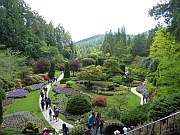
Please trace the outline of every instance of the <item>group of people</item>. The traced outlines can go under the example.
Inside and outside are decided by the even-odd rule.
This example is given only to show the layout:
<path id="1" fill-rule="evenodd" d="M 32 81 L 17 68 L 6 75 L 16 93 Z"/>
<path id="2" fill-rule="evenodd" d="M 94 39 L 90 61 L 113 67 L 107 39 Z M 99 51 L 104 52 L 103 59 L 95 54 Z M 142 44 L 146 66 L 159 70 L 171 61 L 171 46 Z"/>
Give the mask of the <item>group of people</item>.
<path id="1" fill-rule="evenodd" d="M 62 126 L 63 135 L 69 135 L 69 130 L 65 123 L 63 123 Z M 52 135 L 52 133 L 50 133 L 50 131 L 45 127 L 42 135 Z"/>
<path id="2" fill-rule="evenodd" d="M 84 135 L 96 135 L 98 132 L 99 127 L 100 129 L 100 134 L 102 135 L 103 123 L 106 121 L 104 121 L 102 116 L 100 112 L 98 112 L 96 116 L 95 112 L 92 112 L 92 115 L 89 116 L 88 121 L 88 128 L 89 129 L 85 130 Z"/>
<path id="3" fill-rule="evenodd" d="M 47 88 L 46 86 L 43 90 L 42 89 L 40 93 L 41 97 L 41 106 L 42 110 L 45 110 L 45 106 L 47 111 L 48 107 L 52 106 L 51 105 L 51 99 L 47 97 Z"/>
<path id="4" fill-rule="evenodd" d="M 145 90 L 142 95 L 143 95 L 143 104 L 147 104 L 148 102 L 148 92 L 149 91 Z"/>

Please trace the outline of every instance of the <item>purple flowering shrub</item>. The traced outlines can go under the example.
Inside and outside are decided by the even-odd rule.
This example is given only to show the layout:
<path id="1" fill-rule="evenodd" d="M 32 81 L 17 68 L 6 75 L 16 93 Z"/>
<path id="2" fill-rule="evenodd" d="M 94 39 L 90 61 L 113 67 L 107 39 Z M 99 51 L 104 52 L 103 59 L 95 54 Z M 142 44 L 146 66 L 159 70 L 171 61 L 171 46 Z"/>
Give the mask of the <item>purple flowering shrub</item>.
<path id="1" fill-rule="evenodd" d="M 40 83 L 35 86 L 33 88 L 34 91 L 37 90 L 41 89 L 44 85 L 44 83 Z"/>
<path id="2" fill-rule="evenodd" d="M 145 90 L 146 89 L 144 85 L 139 85 L 137 88 L 140 90 Z"/>
<path id="3" fill-rule="evenodd" d="M 63 88 L 59 86 L 55 86 L 57 87 L 54 87 L 53 92 L 56 92 L 64 90 L 63 89 Z"/>
<path id="4" fill-rule="evenodd" d="M 14 91 L 7 95 L 9 96 L 6 97 L 11 98 L 22 98 L 27 97 L 28 93 L 28 91 L 27 90 L 19 89 L 16 91 Z"/>

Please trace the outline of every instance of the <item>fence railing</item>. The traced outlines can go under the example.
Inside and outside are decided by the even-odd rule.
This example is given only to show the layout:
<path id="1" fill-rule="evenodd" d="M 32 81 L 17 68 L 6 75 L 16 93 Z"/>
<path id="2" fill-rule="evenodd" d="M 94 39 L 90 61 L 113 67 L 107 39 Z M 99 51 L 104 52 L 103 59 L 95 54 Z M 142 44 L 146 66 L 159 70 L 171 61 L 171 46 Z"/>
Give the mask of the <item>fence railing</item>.
<path id="1" fill-rule="evenodd" d="M 125 134 L 130 135 L 175 135 L 177 132 L 177 135 L 180 131 L 180 111 L 178 112 L 177 112 L 168 116 L 158 120 L 150 123 L 146 125 L 140 127 L 130 131 Z"/>

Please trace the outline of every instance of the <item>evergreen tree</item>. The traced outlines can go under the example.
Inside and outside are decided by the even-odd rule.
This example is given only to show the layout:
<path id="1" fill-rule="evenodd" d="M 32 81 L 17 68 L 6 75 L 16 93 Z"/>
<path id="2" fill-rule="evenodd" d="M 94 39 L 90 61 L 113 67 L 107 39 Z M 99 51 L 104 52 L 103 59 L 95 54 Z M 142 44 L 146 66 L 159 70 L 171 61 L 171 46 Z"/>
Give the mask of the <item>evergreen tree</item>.
<path id="1" fill-rule="evenodd" d="M 70 72 L 69 63 L 67 62 L 65 63 L 64 74 L 64 78 L 70 78 Z"/>
<path id="2" fill-rule="evenodd" d="M 49 70 L 48 75 L 49 78 L 53 78 L 55 75 L 55 63 L 53 62 L 51 62 L 51 66 Z"/>

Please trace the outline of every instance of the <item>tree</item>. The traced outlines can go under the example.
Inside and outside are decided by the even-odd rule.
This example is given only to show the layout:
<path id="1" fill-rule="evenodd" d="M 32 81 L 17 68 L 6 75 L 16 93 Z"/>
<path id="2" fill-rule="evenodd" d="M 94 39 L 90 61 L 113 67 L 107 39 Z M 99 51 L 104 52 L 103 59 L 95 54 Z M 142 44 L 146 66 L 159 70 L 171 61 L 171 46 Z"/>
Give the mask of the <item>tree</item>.
<path id="1" fill-rule="evenodd" d="M 96 63 L 96 61 L 92 58 L 85 58 L 83 59 L 82 60 L 82 66 L 84 67 L 92 65 L 95 65 Z"/>
<path id="2" fill-rule="evenodd" d="M 34 72 L 37 73 L 44 73 L 48 71 L 50 67 L 50 63 L 48 59 L 46 58 L 41 57 L 38 61 L 35 67 Z"/>
<path id="3" fill-rule="evenodd" d="M 180 11 L 179 9 L 180 5 L 180 1 L 178 0 L 169 0 L 167 1 L 161 1 L 155 6 L 150 10 L 149 9 L 149 14 L 152 16 L 154 16 L 155 20 L 160 20 L 159 25 L 164 25 L 161 20 L 162 20 L 163 17 L 164 21 L 168 26 L 168 28 L 173 35 L 177 41 L 180 41 Z M 161 23 L 163 24 L 160 24 Z"/>
<path id="4" fill-rule="evenodd" d="M 160 58 L 165 56 L 169 56 L 170 57 L 175 51 L 175 46 L 176 48 L 175 41 L 174 41 L 172 36 L 168 31 L 167 33 L 166 28 L 162 27 L 163 28 L 159 28 L 155 35 L 154 40 L 150 48 L 150 57 L 154 58 L 156 57 L 160 57 Z"/>
<path id="5" fill-rule="evenodd" d="M 81 69 L 81 71 L 78 75 L 79 79 L 83 79 L 88 80 L 89 84 L 90 84 L 92 80 L 99 80 L 97 79 L 101 78 L 102 74 L 102 72 L 100 68 L 100 66 L 95 67 L 97 66 L 94 65 L 91 65 L 86 67 L 85 67 Z"/>
<path id="6" fill-rule="evenodd" d="M 70 78 L 70 72 L 69 63 L 67 62 L 65 63 L 64 72 L 64 78 Z"/>
<path id="7" fill-rule="evenodd" d="M 49 78 L 53 78 L 55 75 L 55 64 L 52 60 L 51 65 L 51 66 L 49 70 L 48 75 Z"/>
<path id="8" fill-rule="evenodd" d="M 78 71 L 80 67 L 80 63 L 81 64 L 79 60 L 77 59 L 73 59 L 75 60 L 71 60 L 69 61 L 70 71 L 73 71 L 73 75 L 74 77 L 74 72 Z"/>

